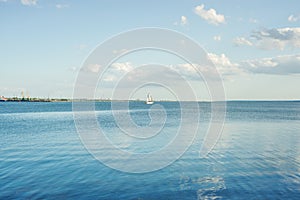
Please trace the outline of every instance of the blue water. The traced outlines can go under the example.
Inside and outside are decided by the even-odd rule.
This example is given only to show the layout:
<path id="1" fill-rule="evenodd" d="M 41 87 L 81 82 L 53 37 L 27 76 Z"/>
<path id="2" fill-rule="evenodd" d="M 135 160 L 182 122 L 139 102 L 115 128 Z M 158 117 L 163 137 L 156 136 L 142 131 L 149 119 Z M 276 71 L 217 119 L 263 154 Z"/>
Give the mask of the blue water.
<path id="1" fill-rule="evenodd" d="M 210 116 L 211 103 L 198 103 L 201 111 L 199 134 L 188 150 L 182 157 L 167 167 L 153 172 L 138 174 L 126 173 L 109 168 L 97 160 L 85 149 L 77 133 L 73 118 L 71 103 L 0 102 L 0 199 L 139 199 L 300 199 L 300 102 L 228 102 L 226 120 L 222 136 L 213 150 L 206 158 L 199 158 L 198 154 L 205 131 L 208 127 Z M 123 147 L 129 150 L 139 152 L 151 152 L 155 148 L 161 148 L 164 142 L 164 138 L 173 137 L 179 123 L 180 115 L 180 105 L 175 102 L 160 102 L 167 114 L 164 137 L 147 145 L 132 144 Z M 107 131 L 108 136 L 122 148 L 123 140 L 118 141 L 118 137 L 113 137 L 121 134 L 111 114 L 110 103 L 106 102 L 97 102 L 96 107 L 96 113 L 100 126 Z M 130 102 L 131 117 L 138 125 L 143 126 L 149 123 L 148 107 L 141 102 Z M 191 123 L 198 123 L 198 119 L 191 119 Z"/>

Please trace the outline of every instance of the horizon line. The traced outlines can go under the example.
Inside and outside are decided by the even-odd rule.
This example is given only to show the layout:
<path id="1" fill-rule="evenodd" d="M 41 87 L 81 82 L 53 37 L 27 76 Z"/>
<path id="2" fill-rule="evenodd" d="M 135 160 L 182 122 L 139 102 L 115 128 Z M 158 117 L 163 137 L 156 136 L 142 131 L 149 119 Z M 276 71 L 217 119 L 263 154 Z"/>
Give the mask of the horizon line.
<path id="1" fill-rule="evenodd" d="M 0 96 L 0 97 L 6 99 L 5 101 L 47 101 L 65 101 L 69 102 L 78 101 L 146 101 L 146 99 L 138 99 L 140 98 L 132 99 L 119 99 L 101 98 L 79 98 L 73 99 L 75 98 L 59 97 L 52 98 L 46 97 L 48 98 L 42 97 L 31 97 L 27 98 L 19 97 L 8 97 Z M 200 100 L 183 100 L 177 101 L 179 100 L 165 99 L 161 99 L 159 100 L 155 100 L 155 102 L 230 102 L 247 101 L 249 102 L 254 101 L 258 102 L 259 101 L 261 102 L 266 101 L 264 102 L 271 101 L 292 101 L 290 102 L 300 101 L 300 99 L 235 99 L 215 100 L 206 100 L 208 99 Z"/>

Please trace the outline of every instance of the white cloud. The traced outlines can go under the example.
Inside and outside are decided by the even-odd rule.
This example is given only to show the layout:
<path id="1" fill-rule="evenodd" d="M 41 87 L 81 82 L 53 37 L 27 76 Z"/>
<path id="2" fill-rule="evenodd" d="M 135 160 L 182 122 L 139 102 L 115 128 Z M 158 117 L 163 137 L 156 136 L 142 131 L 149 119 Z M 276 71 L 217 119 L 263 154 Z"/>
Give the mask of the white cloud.
<path id="1" fill-rule="evenodd" d="M 68 8 L 70 6 L 67 4 L 57 4 L 54 6 L 58 9 Z"/>
<path id="2" fill-rule="evenodd" d="M 187 17 L 185 16 L 181 16 L 181 19 L 180 24 L 184 26 L 185 25 L 188 23 Z"/>
<path id="3" fill-rule="evenodd" d="M 31 6 L 32 5 L 36 5 L 38 1 L 39 0 L 21 0 L 21 3 L 24 5 Z"/>
<path id="4" fill-rule="evenodd" d="M 117 77 L 113 75 L 104 75 L 102 78 L 103 81 L 106 82 L 113 82 L 117 80 Z"/>
<path id="5" fill-rule="evenodd" d="M 233 40 L 234 44 L 238 46 L 254 46 L 261 49 L 268 50 L 272 50 L 276 49 L 283 50 L 287 48 L 300 48 L 300 27 L 289 27 L 285 28 L 278 28 L 266 29 L 258 31 L 254 31 L 251 36 L 250 38 L 238 37 Z"/>
<path id="6" fill-rule="evenodd" d="M 97 64 L 92 64 L 88 65 L 86 69 L 83 70 L 86 71 L 94 73 L 98 73 L 100 71 L 101 67 L 101 65 Z"/>
<path id="7" fill-rule="evenodd" d="M 188 20 L 186 16 L 181 16 L 180 19 L 180 21 L 177 21 L 173 23 L 173 25 L 178 26 L 179 25 L 183 26 L 188 25 Z"/>
<path id="8" fill-rule="evenodd" d="M 239 64 L 231 62 L 228 57 L 224 54 L 218 55 L 210 53 L 208 55 L 211 61 L 215 64 L 216 69 L 212 66 L 206 66 L 195 63 L 191 64 L 190 63 L 172 64 L 168 66 L 169 69 L 164 68 L 160 68 L 157 66 L 153 66 L 155 70 L 151 70 L 152 68 L 151 66 L 146 68 L 140 68 L 136 66 L 129 62 L 113 63 L 106 71 L 103 77 L 103 81 L 116 81 L 120 77 L 124 76 L 126 74 L 131 74 L 127 76 L 127 81 L 131 83 L 131 84 L 140 82 L 144 80 L 144 79 L 158 81 L 162 79 L 176 83 L 178 83 L 178 74 L 187 80 L 201 81 L 202 77 L 199 75 L 198 70 L 205 74 L 205 78 L 214 79 L 219 75 L 216 73 L 220 73 L 222 75 L 227 76 L 241 73 L 241 70 L 239 68 Z M 173 69 L 174 73 L 170 73 Z"/>
<path id="9" fill-rule="evenodd" d="M 300 54 L 296 55 L 284 55 L 271 58 L 262 58 L 237 62 L 233 62 L 224 54 L 219 55 L 211 53 L 207 53 L 209 57 L 216 66 L 219 72 L 223 76 L 244 74 L 247 73 L 273 74 L 283 75 L 300 74 Z"/>
<path id="10" fill-rule="evenodd" d="M 258 20 L 253 18 L 250 18 L 249 21 L 250 23 L 254 23 L 254 24 L 258 23 Z"/>
<path id="11" fill-rule="evenodd" d="M 216 41 L 221 41 L 221 36 L 217 35 L 218 36 L 214 36 L 213 39 Z"/>
<path id="12" fill-rule="evenodd" d="M 217 80 L 220 74 L 217 73 L 221 71 L 219 71 L 215 68 L 214 67 L 209 65 L 209 66 L 202 65 L 195 63 L 192 64 L 188 63 L 184 63 L 180 64 L 174 65 L 171 67 L 179 74 L 184 78 L 189 81 L 193 80 L 194 81 L 203 81 L 203 78 L 213 80 Z M 176 82 L 176 78 L 174 81 Z M 199 73 L 200 71 L 200 75 Z"/>
<path id="13" fill-rule="evenodd" d="M 230 75 L 235 75 L 249 73 L 277 74 L 279 75 L 300 74 L 300 54 L 296 55 L 284 55 L 271 58 L 262 58 L 237 62 L 233 62 L 224 54 L 219 55 L 211 53 L 208 53 L 209 58 L 213 61 L 216 66 L 218 70 L 223 76 Z"/>
<path id="14" fill-rule="evenodd" d="M 122 79 L 126 84 L 122 85 L 125 87 L 137 85 L 146 81 L 158 82 L 162 80 L 175 84 L 181 85 L 179 84 L 183 83 L 179 81 L 178 76 L 182 77 L 181 81 L 203 81 L 202 76 L 198 74 L 199 70 L 205 77 L 207 79 L 215 80 L 220 73 L 224 80 L 232 80 L 235 76 L 245 74 L 276 74 L 281 75 L 300 74 L 300 55 L 288 55 L 271 58 L 263 58 L 250 60 L 246 60 L 238 62 L 233 62 L 224 54 L 216 55 L 218 54 L 208 53 L 208 57 L 215 65 L 215 67 L 196 64 L 185 63 L 169 65 L 168 67 L 162 67 L 159 65 L 142 65 L 136 66 L 129 62 L 114 63 L 106 69 L 101 79 L 105 85 L 105 86 L 110 87 Z M 90 64 L 83 71 L 94 73 L 98 73 L 101 69 L 101 65 L 97 64 Z"/>
<path id="15" fill-rule="evenodd" d="M 234 44 L 238 46 L 252 46 L 253 45 L 250 41 L 243 37 L 238 37 L 234 39 Z"/>
<path id="16" fill-rule="evenodd" d="M 260 48 L 268 50 L 277 49 L 283 50 L 287 47 L 299 48 L 300 46 L 300 29 L 299 27 L 296 27 L 292 28 L 281 28 L 275 29 L 277 28 L 270 29 L 266 29 L 262 31 L 256 31 L 252 34 L 252 38 L 254 38 L 256 43 L 256 46 Z"/>
<path id="17" fill-rule="evenodd" d="M 180 77 L 188 81 L 202 81 L 202 77 L 199 75 L 198 70 L 204 73 L 206 78 L 211 79 L 215 79 L 218 74 L 215 74 L 218 72 L 211 66 L 203 66 L 198 64 L 194 64 L 186 63 L 170 65 L 167 67 L 162 67 L 159 65 L 142 65 L 136 66 L 128 62 L 122 63 L 114 63 L 110 66 L 105 71 L 101 79 L 106 86 L 108 86 L 116 83 L 121 79 L 127 83 L 124 86 L 124 87 L 136 85 L 140 84 L 146 80 L 154 82 L 159 82 L 163 79 L 165 81 L 180 85 L 181 83 L 178 77 Z M 100 65 L 89 65 L 84 71 L 95 73 L 99 72 L 101 68 Z"/>
<path id="18" fill-rule="evenodd" d="M 216 10 L 212 9 L 206 10 L 205 11 L 204 6 L 203 4 L 196 7 L 195 6 L 194 12 L 209 23 L 211 24 L 218 25 L 224 23 L 225 23 L 225 19 L 224 15 L 220 14 L 217 14 Z"/>
<path id="19" fill-rule="evenodd" d="M 209 57 L 216 66 L 220 74 L 224 76 L 232 75 L 236 75 L 248 73 L 263 74 L 274 74 L 281 75 L 300 74 L 300 54 L 296 55 L 284 55 L 271 58 L 262 58 L 250 60 L 246 60 L 238 62 L 233 62 L 224 54 L 219 55 L 211 53 L 207 53 Z"/>
<path id="20" fill-rule="evenodd" d="M 283 55 L 285 56 L 280 56 L 272 58 L 267 58 L 250 60 L 241 62 L 240 64 L 243 68 L 246 71 L 252 73 L 274 74 L 283 75 L 296 74 L 300 74 L 300 55 Z"/>
<path id="21" fill-rule="evenodd" d="M 239 64 L 231 62 L 229 58 L 224 54 L 219 55 L 211 53 L 208 53 L 208 56 L 210 59 L 215 65 L 218 71 L 223 75 L 231 75 L 236 74 L 241 72 L 241 70 L 239 68 Z"/>
<path id="22" fill-rule="evenodd" d="M 38 0 L 20 0 L 20 3 L 23 5 L 30 6 L 34 5 L 32 6 L 37 5 Z M 3 2 L 5 3 L 12 0 L 0 0 L 0 2 Z"/>
<path id="23" fill-rule="evenodd" d="M 198 78 L 199 80 L 199 76 L 195 67 L 199 68 L 200 66 L 196 64 L 193 64 L 193 65 L 189 63 L 181 63 L 183 64 L 171 65 L 170 66 L 171 70 L 172 69 L 183 77 L 189 80 L 194 80 Z M 176 77 L 175 78 L 176 80 Z"/>
<path id="24" fill-rule="evenodd" d="M 147 82 L 158 82 L 162 80 L 162 78 L 166 81 L 171 81 L 175 83 L 178 82 L 177 76 L 175 76 L 175 72 L 171 73 L 169 73 L 173 71 L 171 70 L 166 70 L 166 68 L 153 64 L 152 66 L 148 65 L 142 66 L 144 65 L 140 65 L 139 67 L 132 65 L 129 63 L 113 63 L 109 68 L 103 75 L 102 80 L 107 84 L 117 84 L 115 83 L 121 84 L 120 87 L 129 87 L 138 85 L 146 81 Z M 122 83 L 118 82 L 121 81 Z"/>
<path id="25" fill-rule="evenodd" d="M 114 63 L 110 66 L 112 67 L 111 70 L 116 70 L 118 72 L 128 72 L 134 69 L 133 65 L 129 62 L 125 62 L 123 63 Z"/>
<path id="26" fill-rule="evenodd" d="M 274 74 L 281 75 L 300 74 L 300 54 L 296 55 L 284 55 L 271 58 L 263 58 L 248 60 L 237 62 L 233 62 L 224 54 L 219 55 L 211 53 L 207 53 L 209 57 L 216 66 L 220 74 L 224 77 L 232 75 L 236 75 L 249 73 L 262 74 Z"/>
<path id="27" fill-rule="evenodd" d="M 131 71 L 135 67 L 129 62 L 125 62 L 123 63 L 114 63 L 105 69 L 104 74 L 113 74 L 119 76 L 125 73 L 127 73 Z M 102 66 L 99 64 L 88 64 L 90 65 L 86 65 L 83 69 L 82 67 L 81 71 L 94 73 L 98 73 L 101 71 L 99 70 L 104 70 Z M 72 70 L 71 67 L 70 70 Z"/>
<path id="28" fill-rule="evenodd" d="M 111 83 L 117 81 L 118 79 L 126 74 L 131 72 L 134 68 L 134 66 L 129 62 L 122 62 L 124 63 L 118 62 L 120 63 L 114 63 L 107 68 L 104 72 L 102 79 L 103 81 L 107 83 Z M 99 71 L 100 70 L 96 71 L 99 72 Z"/>
<path id="29" fill-rule="evenodd" d="M 224 54 L 219 55 L 211 53 L 208 53 L 208 56 L 214 63 L 215 64 L 219 66 L 226 67 L 234 67 L 238 65 L 232 63 L 226 55 Z"/>
<path id="30" fill-rule="evenodd" d="M 113 50 L 113 54 L 121 54 L 119 55 L 127 53 L 129 51 L 126 49 L 120 49 L 118 50 Z"/>
<path id="31" fill-rule="evenodd" d="M 288 21 L 293 22 L 299 21 L 300 20 L 300 16 L 289 15 L 291 16 L 288 17 Z"/>

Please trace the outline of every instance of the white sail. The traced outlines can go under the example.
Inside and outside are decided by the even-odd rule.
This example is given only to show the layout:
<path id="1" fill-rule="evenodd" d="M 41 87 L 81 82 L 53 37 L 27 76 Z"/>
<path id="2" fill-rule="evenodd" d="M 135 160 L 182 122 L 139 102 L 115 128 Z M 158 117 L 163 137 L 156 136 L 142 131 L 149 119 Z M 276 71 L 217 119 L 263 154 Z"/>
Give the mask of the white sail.
<path id="1" fill-rule="evenodd" d="M 153 104 L 154 102 L 151 95 L 150 94 L 149 92 L 147 95 L 146 105 L 147 104 Z"/>

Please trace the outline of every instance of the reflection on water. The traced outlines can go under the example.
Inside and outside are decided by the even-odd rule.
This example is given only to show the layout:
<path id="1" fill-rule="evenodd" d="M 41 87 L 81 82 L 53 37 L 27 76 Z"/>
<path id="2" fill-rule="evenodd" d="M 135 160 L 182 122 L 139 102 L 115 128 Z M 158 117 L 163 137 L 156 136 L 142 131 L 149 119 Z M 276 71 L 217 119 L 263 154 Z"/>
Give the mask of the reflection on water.
<path id="1" fill-rule="evenodd" d="M 187 176 L 181 176 L 180 179 L 180 190 L 197 190 L 197 199 L 217 199 L 222 198 L 222 196 L 217 195 L 227 188 L 226 187 L 224 179 L 220 177 L 206 177 L 194 178 L 194 179 Z"/>
<path id="2" fill-rule="evenodd" d="M 181 158 L 169 166 L 161 170 L 150 173 L 140 174 L 129 174 L 110 169 L 99 162 L 85 150 L 76 132 L 70 103 L 0 103 L 0 151 L 0 199 L 72 199 L 76 198 L 85 199 L 300 199 L 300 102 L 229 102 L 228 107 L 227 119 L 222 137 L 212 152 L 205 158 L 199 158 L 199 150 L 208 125 L 209 113 L 209 103 L 200 103 L 201 110 L 200 131 L 195 142 Z M 98 120 L 107 135 L 118 147 L 129 151 L 144 152 L 150 152 L 161 147 L 174 136 L 174 131 L 178 125 L 178 116 L 179 108 L 173 103 L 162 103 L 168 115 L 164 136 L 151 142 L 138 142 L 131 139 L 119 132 L 109 109 L 109 103 L 96 103 Z M 144 120 L 139 124 L 144 125 L 146 120 L 144 104 L 131 105 L 134 120 Z M 110 158 L 113 162 L 121 162 L 126 165 L 126 160 Z"/>

